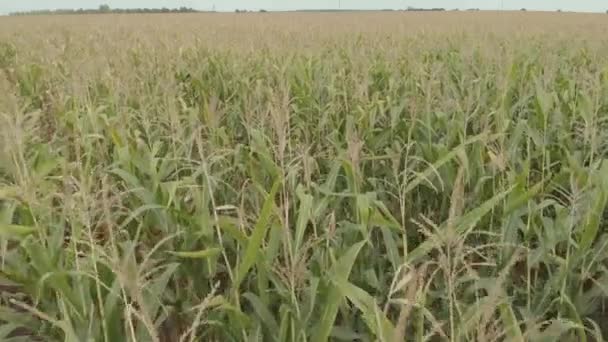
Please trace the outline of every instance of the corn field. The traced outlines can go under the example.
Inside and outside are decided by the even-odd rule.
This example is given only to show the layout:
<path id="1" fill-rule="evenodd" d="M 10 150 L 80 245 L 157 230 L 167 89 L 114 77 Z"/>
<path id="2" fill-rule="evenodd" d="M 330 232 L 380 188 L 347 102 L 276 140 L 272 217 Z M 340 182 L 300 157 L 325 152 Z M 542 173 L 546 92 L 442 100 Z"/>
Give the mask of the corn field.
<path id="1" fill-rule="evenodd" d="M 288 13 L 0 17 L 0 341 L 294 341 L 602 341 L 608 334 L 608 94 L 608 20 L 605 15 L 471 12 L 421 13 L 373 12 L 365 13 Z"/>

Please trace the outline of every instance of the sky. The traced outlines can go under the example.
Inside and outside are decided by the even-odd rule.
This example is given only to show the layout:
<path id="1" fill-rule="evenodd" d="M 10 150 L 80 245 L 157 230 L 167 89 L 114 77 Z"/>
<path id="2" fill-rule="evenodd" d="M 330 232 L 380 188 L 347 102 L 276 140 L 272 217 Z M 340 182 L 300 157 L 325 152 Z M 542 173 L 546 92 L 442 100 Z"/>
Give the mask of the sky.
<path id="1" fill-rule="evenodd" d="M 238 9 L 259 10 L 257 9 L 275 10 L 318 9 L 345 8 L 352 9 L 404 9 L 408 7 L 442 7 L 448 9 L 458 8 L 463 9 L 469 8 L 492 9 L 516 9 L 525 8 L 529 10 L 556 10 L 590 12 L 605 12 L 608 8 L 608 0 L 257 0 L 22 0 L 18 1 L 10 0 L 0 0 L 0 13 L 41 9 L 86 8 L 96 8 L 102 3 L 107 4 L 113 8 L 139 8 L 143 7 L 154 8 L 166 7 L 171 8 L 183 6 L 203 10 L 231 11 Z"/>

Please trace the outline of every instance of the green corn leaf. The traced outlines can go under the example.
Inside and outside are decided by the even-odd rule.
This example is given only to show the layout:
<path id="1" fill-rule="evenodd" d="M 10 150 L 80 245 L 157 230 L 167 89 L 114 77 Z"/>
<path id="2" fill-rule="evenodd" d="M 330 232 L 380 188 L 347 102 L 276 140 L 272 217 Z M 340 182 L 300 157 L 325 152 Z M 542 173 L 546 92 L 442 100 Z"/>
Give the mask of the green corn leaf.
<path id="1" fill-rule="evenodd" d="M 311 218 L 313 202 L 313 196 L 306 194 L 299 187 L 300 192 L 299 196 L 300 200 L 300 206 L 298 212 L 298 216 L 296 226 L 296 231 L 294 249 L 294 256 L 299 251 L 302 244 L 305 233 L 306 227 Z"/>
<path id="2" fill-rule="evenodd" d="M 507 303 L 502 303 L 499 307 L 500 316 L 502 321 L 509 341 L 518 342 L 524 342 L 525 340 L 521 330 L 517 322 L 517 319 L 513 310 L 511 306 Z"/>
<path id="3" fill-rule="evenodd" d="M 0 188 L 0 200 L 18 200 L 21 198 L 19 194 L 20 193 L 20 189 L 18 187 L 14 186 L 7 186 Z"/>
<path id="4" fill-rule="evenodd" d="M 255 294 L 251 293 L 246 293 L 242 296 L 247 299 L 253 308 L 255 312 L 261 320 L 261 321 L 266 327 L 270 333 L 275 334 L 279 333 L 279 326 L 276 320 L 273 316 L 271 312 Z"/>
<path id="5" fill-rule="evenodd" d="M 583 223 L 582 231 L 579 242 L 579 253 L 583 254 L 589 250 L 596 238 L 598 233 L 602 215 L 608 202 L 608 196 L 601 188 L 595 191 L 591 200 L 592 205 L 591 207 L 585 216 Z"/>
<path id="6" fill-rule="evenodd" d="M 334 277 L 333 282 L 340 291 L 341 295 L 349 299 L 363 315 L 365 321 L 369 328 L 376 336 L 379 341 L 383 341 L 388 339 L 394 335 L 394 327 L 390 321 L 378 307 L 374 298 L 362 289 L 352 284 L 343 278 L 339 279 Z"/>
<path id="7" fill-rule="evenodd" d="M 207 258 L 214 257 L 220 254 L 222 249 L 218 248 L 208 248 L 210 249 L 198 250 L 200 251 L 180 252 L 174 252 L 170 251 L 169 253 L 176 256 L 181 258 L 192 259 L 202 259 Z"/>
<path id="8" fill-rule="evenodd" d="M 0 237 L 11 239 L 21 239 L 36 232 L 38 229 L 34 227 L 28 226 L 9 224 L 0 224 Z"/>
<path id="9" fill-rule="evenodd" d="M 608 162 L 604 161 L 601 169 L 595 176 L 596 187 L 592 194 L 590 201 L 591 207 L 586 214 L 582 223 L 582 228 L 578 247 L 579 255 L 583 255 L 589 250 L 596 239 L 602 219 L 603 212 L 608 204 L 608 182 L 606 182 L 605 178 L 608 171 Z"/>
<path id="10" fill-rule="evenodd" d="M 464 215 L 456 219 L 454 226 L 458 234 L 463 234 L 470 229 L 475 226 L 480 219 L 487 214 L 507 196 L 511 192 L 513 188 L 507 190 L 496 195 L 478 207 Z M 427 240 L 418 246 L 408 254 L 406 259 L 408 263 L 412 263 L 427 255 L 427 253 L 433 249 L 432 242 Z"/>
<path id="11" fill-rule="evenodd" d="M 431 165 L 429 166 L 412 180 L 403 191 L 403 194 L 406 194 L 413 190 L 426 180 L 442 166 L 458 156 L 459 153 L 468 145 L 481 141 L 485 141 L 490 138 L 487 134 L 483 133 L 468 139 L 460 145 L 456 147 L 442 157 Z"/>
<path id="12" fill-rule="evenodd" d="M 278 341 L 289 341 L 289 333 L 290 329 L 293 325 L 292 315 L 291 311 L 287 305 L 282 305 L 280 309 L 281 323 L 279 329 Z"/>
<path id="13" fill-rule="evenodd" d="M 234 289 L 238 289 L 241 283 L 250 269 L 255 263 L 262 247 L 262 243 L 268 229 L 274 206 L 274 200 L 281 183 L 280 179 L 277 179 L 274 184 L 263 205 L 262 210 L 248 242 L 244 256 L 236 271 L 237 278 L 235 279 Z"/>
<path id="14" fill-rule="evenodd" d="M 329 288 L 319 322 L 317 323 L 313 337 L 310 341 L 315 342 L 324 342 L 328 340 L 333 328 L 340 304 L 344 298 L 340 290 L 337 286 L 334 285 Z M 328 274 L 330 274 L 332 279 L 340 281 L 348 281 L 349 276 L 355 261 L 360 251 L 366 242 L 362 241 L 354 245 L 333 265 Z"/>
<path id="15" fill-rule="evenodd" d="M 239 242 L 243 244 L 247 242 L 247 238 L 245 234 L 239 229 L 239 224 L 238 219 L 232 217 L 219 215 L 217 223 L 221 231 L 227 233 L 231 237 Z"/>

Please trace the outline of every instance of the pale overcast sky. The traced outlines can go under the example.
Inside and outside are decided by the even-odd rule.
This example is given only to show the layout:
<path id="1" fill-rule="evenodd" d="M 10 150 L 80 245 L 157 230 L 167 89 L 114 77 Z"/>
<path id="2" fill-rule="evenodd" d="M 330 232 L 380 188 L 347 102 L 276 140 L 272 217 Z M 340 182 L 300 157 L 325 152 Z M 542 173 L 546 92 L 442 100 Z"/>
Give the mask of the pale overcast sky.
<path id="1" fill-rule="evenodd" d="M 123 8 L 146 7 L 152 8 L 165 7 L 171 8 L 185 6 L 201 10 L 209 10 L 214 8 L 219 11 L 231 11 L 237 8 L 254 10 L 259 9 L 278 10 L 337 8 L 340 4 L 341 8 L 358 9 L 377 9 L 384 8 L 403 9 L 409 6 L 418 7 L 437 7 L 450 8 L 513 9 L 526 8 L 530 10 L 553 10 L 560 9 L 567 11 L 602 12 L 608 10 L 608 0 L 259 0 L 22 0 L 18 1 L 10 0 L 0 0 L 0 13 L 6 13 L 15 11 L 40 9 L 75 8 L 96 8 L 103 2 L 114 8 Z"/>

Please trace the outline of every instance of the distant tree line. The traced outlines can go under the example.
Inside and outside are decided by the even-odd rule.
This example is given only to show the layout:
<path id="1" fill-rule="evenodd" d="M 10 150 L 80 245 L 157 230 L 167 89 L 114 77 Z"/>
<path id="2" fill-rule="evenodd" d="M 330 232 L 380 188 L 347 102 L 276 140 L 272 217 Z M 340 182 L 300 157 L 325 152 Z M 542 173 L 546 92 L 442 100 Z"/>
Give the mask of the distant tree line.
<path id="1" fill-rule="evenodd" d="M 297 9 L 293 12 L 365 12 L 365 10 L 351 9 Z"/>
<path id="2" fill-rule="evenodd" d="M 445 8 L 423 8 L 409 7 L 408 6 L 407 11 L 445 11 Z"/>
<path id="3" fill-rule="evenodd" d="M 305 9 L 295 10 L 295 12 L 369 12 L 378 11 L 389 12 L 393 11 L 397 12 L 402 11 L 447 11 L 443 8 L 419 8 L 409 7 L 405 10 L 397 9 L 379 9 L 375 10 L 359 9 Z"/>
<path id="4" fill-rule="evenodd" d="M 235 13 L 251 13 L 255 12 L 254 10 L 238 9 L 237 10 L 236 8 Z M 256 12 L 263 13 L 268 13 L 268 11 L 264 9 L 260 9 Z"/>
<path id="5" fill-rule="evenodd" d="M 11 13 L 9 14 L 14 16 L 25 15 L 60 15 L 83 14 L 104 14 L 108 13 L 125 14 L 148 13 L 195 13 L 199 11 L 189 7 L 169 8 L 131 8 L 127 9 L 111 8 L 107 5 L 102 5 L 95 9 L 68 9 L 46 10 L 40 10 L 17 12 Z"/>

